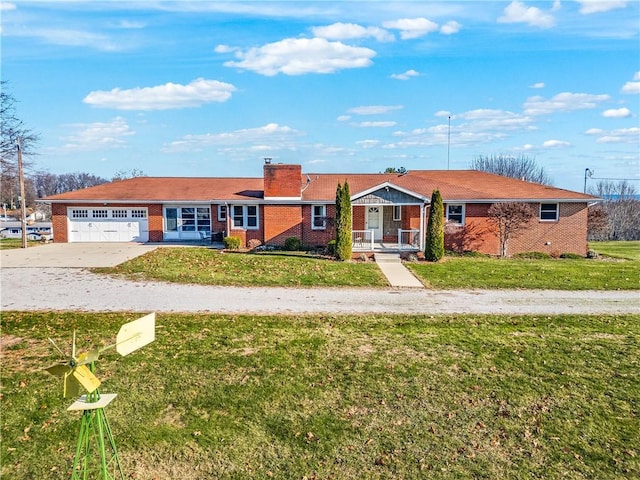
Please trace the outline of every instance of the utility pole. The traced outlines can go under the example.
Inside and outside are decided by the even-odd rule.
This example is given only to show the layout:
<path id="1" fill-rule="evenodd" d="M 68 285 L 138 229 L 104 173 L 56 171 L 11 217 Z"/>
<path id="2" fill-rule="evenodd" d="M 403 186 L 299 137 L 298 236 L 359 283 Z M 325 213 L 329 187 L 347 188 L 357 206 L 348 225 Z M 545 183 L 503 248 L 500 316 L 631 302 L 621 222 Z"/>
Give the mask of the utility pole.
<path id="1" fill-rule="evenodd" d="M 447 170 L 451 169 L 450 168 L 450 148 L 451 128 L 451 117 L 449 114 L 448 121 L 448 134 L 447 163 Z"/>
<path id="2" fill-rule="evenodd" d="M 26 228 L 27 230 L 26 213 L 26 204 L 25 193 L 24 176 L 23 167 L 21 137 L 18 137 L 16 141 L 17 149 L 18 163 L 18 167 L 20 191 L 20 200 L 21 222 L 21 228 L 22 248 L 27 248 L 27 235 Z"/>

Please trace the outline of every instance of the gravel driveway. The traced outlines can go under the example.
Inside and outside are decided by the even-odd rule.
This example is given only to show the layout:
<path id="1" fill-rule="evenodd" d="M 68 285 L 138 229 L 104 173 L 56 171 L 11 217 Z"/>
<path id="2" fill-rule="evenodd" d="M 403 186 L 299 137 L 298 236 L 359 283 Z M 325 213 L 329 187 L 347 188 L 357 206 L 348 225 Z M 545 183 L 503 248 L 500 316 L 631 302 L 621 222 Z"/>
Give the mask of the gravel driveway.
<path id="1" fill-rule="evenodd" d="M 419 314 L 460 313 L 530 314 L 571 314 L 640 313 L 640 291 L 466 290 L 313 288 L 248 288 L 189 285 L 147 281 L 135 282 L 119 278 L 95 274 L 80 268 L 8 268 L 3 266 L 0 273 L 0 297 L 2 310 L 36 311 L 45 310 L 168 312 L 198 312 L 263 314 L 270 313 L 292 314 L 313 313 L 353 314 L 370 313 L 410 313 Z"/>

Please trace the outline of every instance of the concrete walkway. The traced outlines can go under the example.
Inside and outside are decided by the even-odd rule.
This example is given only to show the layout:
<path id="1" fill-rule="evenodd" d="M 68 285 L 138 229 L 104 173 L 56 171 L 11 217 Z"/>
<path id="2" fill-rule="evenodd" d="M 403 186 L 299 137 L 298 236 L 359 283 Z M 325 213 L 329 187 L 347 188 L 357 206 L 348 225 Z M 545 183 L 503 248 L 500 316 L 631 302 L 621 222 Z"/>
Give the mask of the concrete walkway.
<path id="1" fill-rule="evenodd" d="M 387 279 L 392 287 L 397 288 L 424 288 L 424 286 L 402 263 L 399 254 L 381 253 L 375 253 L 375 260 L 380 269 Z"/>

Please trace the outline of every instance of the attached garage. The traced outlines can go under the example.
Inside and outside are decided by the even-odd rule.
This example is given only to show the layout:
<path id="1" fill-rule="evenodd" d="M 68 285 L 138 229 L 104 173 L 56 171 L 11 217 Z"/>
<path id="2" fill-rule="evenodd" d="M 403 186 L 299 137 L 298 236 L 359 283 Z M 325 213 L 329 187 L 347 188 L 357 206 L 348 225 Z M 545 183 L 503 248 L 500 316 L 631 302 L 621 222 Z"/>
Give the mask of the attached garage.
<path id="1" fill-rule="evenodd" d="M 85 207 L 73 207 L 67 209 L 68 225 L 68 242 L 149 242 L 148 212 L 146 208 L 139 207 L 133 208 L 101 207 L 97 208 Z"/>

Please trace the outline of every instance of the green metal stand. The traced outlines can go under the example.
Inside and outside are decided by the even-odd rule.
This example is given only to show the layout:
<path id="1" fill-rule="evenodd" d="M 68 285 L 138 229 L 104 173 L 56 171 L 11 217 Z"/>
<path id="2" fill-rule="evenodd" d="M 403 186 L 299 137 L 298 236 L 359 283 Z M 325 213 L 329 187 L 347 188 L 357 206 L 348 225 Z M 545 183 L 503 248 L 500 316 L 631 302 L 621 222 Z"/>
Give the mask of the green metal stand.
<path id="1" fill-rule="evenodd" d="M 104 408 L 117 395 L 108 393 L 102 396 L 96 389 L 94 392 L 82 397 L 69 408 L 69 410 L 82 410 L 81 423 L 73 465 L 71 480 L 125 480 L 125 476 L 121 466 L 112 432 Z M 96 462 L 98 455 L 101 462 Z"/>

